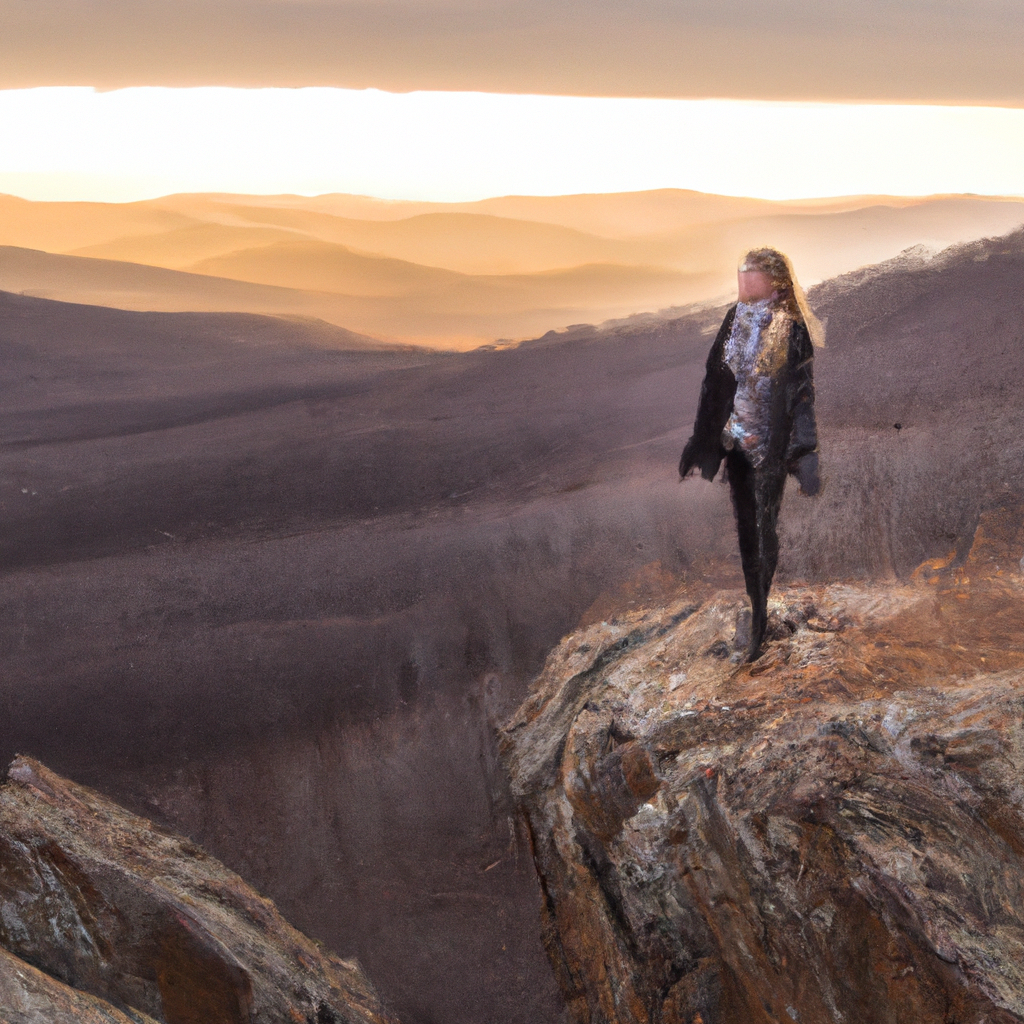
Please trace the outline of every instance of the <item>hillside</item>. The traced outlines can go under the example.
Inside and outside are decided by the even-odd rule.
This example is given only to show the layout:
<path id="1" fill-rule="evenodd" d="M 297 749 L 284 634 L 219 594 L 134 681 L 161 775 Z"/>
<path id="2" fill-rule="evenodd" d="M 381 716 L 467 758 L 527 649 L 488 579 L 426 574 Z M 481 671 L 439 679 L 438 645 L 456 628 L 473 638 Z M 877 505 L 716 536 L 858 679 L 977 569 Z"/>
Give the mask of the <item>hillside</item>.
<path id="1" fill-rule="evenodd" d="M 96 793 L 60 777 L 32 759 L 18 757 L 6 768 L 0 787 L 0 906 L 0 1010 L 12 1024 L 193 1024 L 245 1024 L 286 1020 L 338 1024 L 397 1024 L 358 965 L 327 954 L 285 922 L 272 904 L 189 840 L 157 828 Z"/>
<path id="2" fill-rule="evenodd" d="M 0 246 L 0 289 L 36 297 L 140 311 L 247 312 L 273 316 L 312 317 L 348 330 L 371 334 L 392 344 L 419 344 L 447 350 L 472 348 L 506 334 L 528 337 L 555 322 L 571 323 L 590 313 L 603 320 L 658 304 L 667 293 L 678 299 L 692 299 L 707 291 L 707 276 L 689 275 L 666 269 L 593 264 L 562 270 L 514 276 L 490 275 L 475 277 L 384 257 L 360 255 L 333 244 L 306 241 L 277 243 L 200 261 L 190 272 L 97 258 L 51 254 L 36 250 Z"/>
<path id="3" fill-rule="evenodd" d="M 1005 233 L 1024 223 L 1024 204 L 1020 199 L 970 196 L 897 197 L 871 196 L 784 203 L 661 189 L 644 193 L 542 197 L 504 197 L 457 204 L 389 202 L 356 196 L 266 196 L 182 195 L 129 204 L 37 203 L 0 195 L 0 288 L 63 300 L 141 310 L 212 310 L 311 316 L 376 337 L 446 349 L 468 349 L 500 339 L 526 340 L 546 330 L 720 299 L 733 290 L 735 261 L 746 248 L 771 242 L 789 252 L 806 286 L 884 260 L 919 244 L 937 252 L 952 244 Z"/>
<path id="4" fill-rule="evenodd" d="M 557 1020 L 563 1002 L 537 935 L 538 882 L 495 747 L 492 724 L 509 720 L 550 651 L 583 620 L 596 625 L 633 608 L 670 602 L 681 586 L 731 591 L 741 586 L 727 487 L 675 477 L 678 456 L 692 422 L 707 350 L 722 307 L 549 334 L 514 348 L 456 353 L 333 351 L 347 343 L 328 326 L 260 318 L 127 312 L 7 295 L 0 303 L 6 409 L 0 451 L 0 761 L 22 752 L 193 839 L 272 898 L 291 922 L 344 957 L 357 957 L 394 1011 L 405 1021 Z M 967 558 L 980 516 L 1022 496 L 1024 425 L 1016 382 L 1024 377 L 1024 236 L 1020 232 L 930 257 L 910 256 L 823 283 L 810 296 L 829 333 L 815 366 L 826 490 L 814 502 L 788 492 L 783 508 L 779 586 L 902 585 L 929 558 Z"/>

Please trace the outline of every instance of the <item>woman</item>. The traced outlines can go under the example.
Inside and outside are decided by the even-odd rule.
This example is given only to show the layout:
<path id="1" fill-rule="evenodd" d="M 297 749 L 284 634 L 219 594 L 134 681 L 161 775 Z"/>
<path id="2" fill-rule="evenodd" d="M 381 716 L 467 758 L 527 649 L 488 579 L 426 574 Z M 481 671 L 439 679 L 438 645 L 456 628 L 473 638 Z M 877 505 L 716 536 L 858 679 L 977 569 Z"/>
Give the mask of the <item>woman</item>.
<path id="1" fill-rule="evenodd" d="M 822 327 L 810 311 L 787 257 L 773 248 L 760 248 L 748 252 L 738 270 L 738 301 L 726 315 L 708 357 L 693 434 L 682 452 L 679 470 L 683 479 L 696 467 L 705 479 L 713 480 L 724 458 L 737 522 L 741 560 L 751 608 L 750 636 L 744 659 L 751 662 L 759 656 L 767 627 L 767 599 L 778 558 L 777 522 L 787 473 L 795 474 L 803 494 L 814 495 L 820 491 L 812 366 L 814 344 L 823 345 Z"/>

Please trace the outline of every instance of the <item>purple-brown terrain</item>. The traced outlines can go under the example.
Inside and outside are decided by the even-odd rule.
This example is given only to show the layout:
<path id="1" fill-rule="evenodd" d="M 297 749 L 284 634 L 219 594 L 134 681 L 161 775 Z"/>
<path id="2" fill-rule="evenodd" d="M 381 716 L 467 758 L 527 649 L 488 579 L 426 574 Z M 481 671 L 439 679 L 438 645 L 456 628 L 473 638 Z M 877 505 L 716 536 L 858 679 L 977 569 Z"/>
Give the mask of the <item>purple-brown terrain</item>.
<path id="1" fill-rule="evenodd" d="M 675 477 L 720 308 L 572 329 L 512 348 L 455 354 L 376 348 L 372 341 L 316 322 L 230 314 L 140 313 L 69 304 L 0 293 L 0 560 L 2 564 L 0 764 L 22 753 L 193 839 L 275 901 L 285 918 L 344 958 L 357 957 L 390 1011 L 408 1024 L 562 1021 L 566 1008 L 540 941 L 540 885 L 496 749 L 495 726 L 509 719 L 550 651 L 569 630 L 701 581 L 736 588 L 740 577 L 727 487 Z M 815 362 L 825 490 L 817 500 L 786 496 L 779 586 L 847 580 L 894 584 L 931 557 L 966 558 L 980 515 L 1024 499 L 1024 232 L 924 257 L 911 255 L 822 284 L 809 296 L 829 335 Z"/>

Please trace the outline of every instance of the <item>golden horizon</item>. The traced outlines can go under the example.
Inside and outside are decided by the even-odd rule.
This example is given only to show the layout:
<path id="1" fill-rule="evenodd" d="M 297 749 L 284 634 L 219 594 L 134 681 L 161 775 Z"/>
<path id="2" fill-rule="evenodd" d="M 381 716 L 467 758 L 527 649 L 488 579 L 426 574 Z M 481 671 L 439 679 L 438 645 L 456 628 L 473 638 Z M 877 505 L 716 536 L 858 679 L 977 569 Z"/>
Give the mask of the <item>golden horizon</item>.
<path id="1" fill-rule="evenodd" d="M 560 96 L 466 92 L 406 92 L 312 88 L 136 87 L 102 92 L 85 86 L 0 90 L 0 126 L 6 141 L 0 157 L 0 192 L 35 201 L 94 201 L 123 203 L 192 193 L 306 197 L 345 194 L 393 202 L 464 203 L 501 196 L 558 196 L 615 194 L 673 189 L 774 201 L 807 201 L 866 196 L 919 197 L 942 195 L 1024 196 L 1024 109 L 1004 106 Z M 756 181 L 742 159 L 746 145 L 779 150 L 779 160 L 757 160 Z"/>

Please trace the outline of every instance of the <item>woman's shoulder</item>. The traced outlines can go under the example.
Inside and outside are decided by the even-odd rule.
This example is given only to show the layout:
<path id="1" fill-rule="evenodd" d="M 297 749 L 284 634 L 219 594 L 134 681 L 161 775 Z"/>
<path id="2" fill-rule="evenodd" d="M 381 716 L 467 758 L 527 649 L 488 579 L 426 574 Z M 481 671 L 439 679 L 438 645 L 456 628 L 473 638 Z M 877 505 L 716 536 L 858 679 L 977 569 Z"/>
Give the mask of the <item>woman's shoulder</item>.
<path id="1" fill-rule="evenodd" d="M 791 341 L 800 344 L 805 340 L 810 341 L 810 335 L 803 316 L 798 310 L 794 311 L 786 306 L 780 305 L 773 311 L 772 326 L 776 332 L 783 333 L 788 331 Z"/>
<path id="2" fill-rule="evenodd" d="M 709 360 L 713 359 L 717 354 L 720 355 L 724 350 L 724 346 L 730 335 L 736 312 L 737 304 L 733 303 L 726 312 L 709 351 Z"/>

